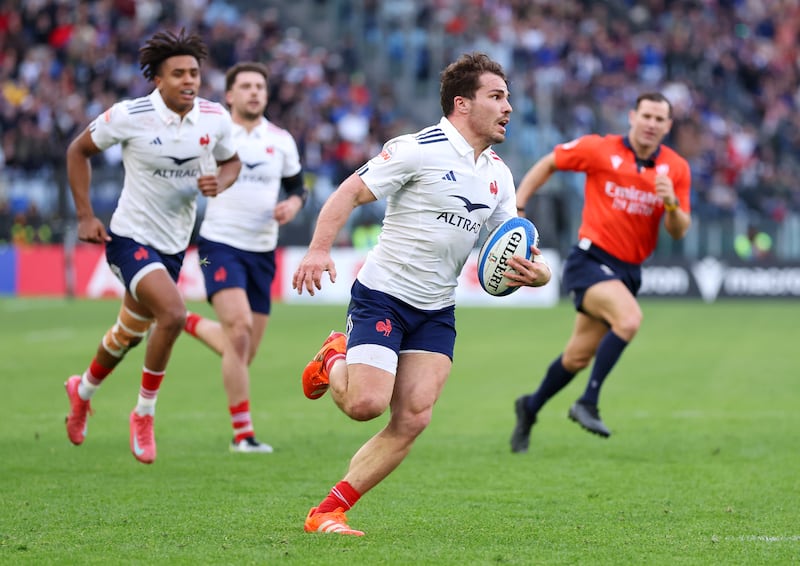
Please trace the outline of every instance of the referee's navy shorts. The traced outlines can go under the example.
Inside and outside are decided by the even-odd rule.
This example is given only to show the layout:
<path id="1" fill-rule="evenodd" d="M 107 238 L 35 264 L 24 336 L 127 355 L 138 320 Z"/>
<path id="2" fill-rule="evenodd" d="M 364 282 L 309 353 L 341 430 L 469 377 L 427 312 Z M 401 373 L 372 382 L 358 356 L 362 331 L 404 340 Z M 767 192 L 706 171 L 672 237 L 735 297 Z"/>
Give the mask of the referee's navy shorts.
<path id="1" fill-rule="evenodd" d="M 582 305 L 585 294 L 588 288 L 600 282 L 611 280 L 619 280 L 636 296 L 641 286 L 641 266 L 619 260 L 604 250 L 583 239 L 579 244 L 573 247 L 565 262 L 562 279 L 562 283 L 569 293 L 577 311 L 583 312 Z"/>
<path id="2" fill-rule="evenodd" d="M 207 298 L 210 303 L 214 294 L 221 290 L 229 288 L 241 288 L 245 290 L 252 312 L 268 315 L 271 310 L 271 288 L 276 270 L 275 251 L 261 252 L 245 251 L 225 244 L 197 237 L 198 253 L 201 260 L 201 269 L 204 278 Z"/>
<path id="3" fill-rule="evenodd" d="M 110 241 L 106 243 L 105 249 L 106 259 L 112 271 L 123 284 L 128 291 L 136 298 L 135 288 L 141 278 L 159 265 L 163 265 L 166 269 L 173 281 L 177 282 L 184 258 L 184 252 L 176 254 L 165 254 L 148 245 L 142 244 L 132 239 L 114 234 L 109 230 Z"/>
<path id="4" fill-rule="evenodd" d="M 385 293 L 370 289 L 355 279 L 351 291 L 351 299 L 347 314 L 347 349 L 366 344 L 385 346 L 398 354 L 405 351 L 418 351 L 446 354 L 452 361 L 456 336 L 454 306 L 433 310 L 418 309 Z"/>

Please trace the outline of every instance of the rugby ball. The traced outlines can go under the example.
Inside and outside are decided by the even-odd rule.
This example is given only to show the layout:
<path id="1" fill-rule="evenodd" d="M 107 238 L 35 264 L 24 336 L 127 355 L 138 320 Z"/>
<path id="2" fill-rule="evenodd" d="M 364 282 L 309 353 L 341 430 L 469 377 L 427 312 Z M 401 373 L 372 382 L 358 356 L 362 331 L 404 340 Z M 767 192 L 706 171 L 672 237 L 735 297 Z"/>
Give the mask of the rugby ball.
<path id="1" fill-rule="evenodd" d="M 531 259 L 531 245 L 538 245 L 539 235 L 535 226 L 530 220 L 520 217 L 513 217 L 501 224 L 490 233 L 481 247 L 478 255 L 477 272 L 479 282 L 484 291 L 494 296 L 503 296 L 511 294 L 521 287 L 515 286 L 508 286 L 509 281 L 504 274 L 511 269 L 506 265 L 511 256 L 515 255 Z"/>

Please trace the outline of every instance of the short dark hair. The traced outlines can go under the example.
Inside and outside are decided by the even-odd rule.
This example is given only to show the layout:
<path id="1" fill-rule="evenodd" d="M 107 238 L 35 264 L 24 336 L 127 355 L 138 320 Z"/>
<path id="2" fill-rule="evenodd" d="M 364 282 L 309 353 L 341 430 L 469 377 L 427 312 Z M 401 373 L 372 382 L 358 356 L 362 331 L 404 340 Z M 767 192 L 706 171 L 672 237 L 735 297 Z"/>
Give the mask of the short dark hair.
<path id="1" fill-rule="evenodd" d="M 257 62 L 239 62 L 227 70 L 225 77 L 226 82 L 225 87 L 226 91 L 230 91 L 238 75 L 243 72 L 255 72 L 260 74 L 264 77 L 265 81 L 268 81 L 268 70 L 265 65 Z"/>
<path id="2" fill-rule="evenodd" d="M 641 102 L 645 100 L 653 102 L 663 102 L 667 103 L 668 107 L 668 117 L 671 119 L 673 116 L 673 108 L 669 100 L 662 94 L 658 92 L 647 92 L 639 95 L 636 100 L 634 107 L 634 110 L 638 110 Z"/>
<path id="3" fill-rule="evenodd" d="M 152 81 L 160 72 L 161 64 L 167 59 L 174 56 L 185 55 L 193 56 L 200 64 L 208 57 L 208 49 L 200 36 L 194 33 L 188 34 L 183 27 L 177 35 L 170 31 L 163 31 L 155 33 L 139 50 L 139 60 L 143 75 L 148 81 Z"/>
<path id="4" fill-rule="evenodd" d="M 449 116 L 454 110 L 454 97 L 460 96 L 470 99 L 474 98 L 475 94 L 480 87 L 480 77 L 485 73 L 491 73 L 497 75 L 507 82 L 506 76 L 501 65 L 493 60 L 486 54 L 477 52 L 463 54 L 455 61 L 447 66 L 442 72 L 440 89 L 441 105 L 444 116 Z"/>

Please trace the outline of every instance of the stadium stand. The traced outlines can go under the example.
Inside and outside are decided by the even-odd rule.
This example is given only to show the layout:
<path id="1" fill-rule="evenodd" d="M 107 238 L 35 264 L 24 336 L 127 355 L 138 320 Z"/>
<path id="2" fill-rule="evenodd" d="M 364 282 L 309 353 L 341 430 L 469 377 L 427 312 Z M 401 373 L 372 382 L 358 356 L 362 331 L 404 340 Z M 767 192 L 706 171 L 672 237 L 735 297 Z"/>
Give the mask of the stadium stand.
<path id="1" fill-rule="evenodd" d="M 70 224 L 71 206 L 65 179 L 64 152 L 69 140 L 117 97 L 141 95 L 150 89 L 137 68 L 137 50 L 142 38 L 158 28 L 188 26 L 201 32 L 211 47 L 211 58 L 204 68 L 204 97 L 221 100 L 224 69 L 237 60 L 256 59 L 268 63 L 272 76 L 268 117 L 295 135 L 313 191 L 311 206 L 282 234 L 283 244 L 306 244 L 317 209 L 341 179 L 377 151 L 379 143 L 397 133 L 413 130 L 438 115 L 437 70 L 462 51 L 481 50 L 503 63 L 510 77 L 514 113 L 508 141 L 498 149 L 518 179 L 532 162 L 558 142 L 590 131 L 625 132 L 628 107 L 641 90 L 661 90 L 674 102 L 676 122 L 669 143 L 689 159 L 693 174 L 695 225 L 686 240 L 659 248 L 658 256 L 736 257 L 734 239 L 754 228 L 770 236 L 775 258 L 800 259 L 800 77 L 798 45 L 800 6 L 796 1 L 755 2 L 744 0 L 609 0 L 471 1 L 469 10 L 455 0 L 295 0 L 291 3 L 231 1 L 73 0 L 6 0 L 0 3 L 0 210 L 5 240 L 33 203 L 51 230 L 48 239 L 59 242 Z M 580 201 L 580 178 L 563 174 L 537 198 L 534 214 L 542 233 L 558 234 L 557 248 L 565 249 L 574 238 Z M 98 212 L 109 213 L 117 195 L 120 177 L 118 157 L 110 155 L 97 165 L 93 194 Z"/>

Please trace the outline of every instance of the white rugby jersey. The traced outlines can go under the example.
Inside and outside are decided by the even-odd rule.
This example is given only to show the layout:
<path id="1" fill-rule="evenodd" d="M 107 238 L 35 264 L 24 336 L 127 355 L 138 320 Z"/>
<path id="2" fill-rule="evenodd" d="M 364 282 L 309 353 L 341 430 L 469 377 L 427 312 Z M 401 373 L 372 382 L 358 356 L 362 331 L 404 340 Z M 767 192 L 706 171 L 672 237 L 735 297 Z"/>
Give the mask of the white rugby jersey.
<path id="1" fill-rule="evenodd" d="M 491 148 L 484 151 L 475 162 L 473 148 L 445 117 L 440 122 L 417 133 L 400 136 L 387 142 L 381 153 L 356 171 L 376 198 L 386 198 L 386 212 L 378 244 L 370 252 L 357 277 L 366 287 L 384 292 L 420 309 L 433 310 L 453 305 L 458 276 L 477 240 L 482 226 L 491 230 L 507 219 L 516 216 L 514 180 L 510 170 Z"/>
<path id="2" fill-rule="evenodd" d="M 267 119 L 263 119 L 250 133 L 243 126 L 233 123 L 234 138 L 242 167 L 238 180 L 228 190 L 214 198 L 208 199 L 205 215 L 200 230 L 200 235 L 207 239 L 249 251 L 261 252 L 274 250 L 277 245 L 279 225 L 274 218 L 274 209 L 279 197 L 282 178 L 295 176 L 302 170 L 296 143 L 289 132 L 272 124 Z"/>
<path id="3" fill-rule="evenodd" d="M 184 251 L 188 246 L 196 216 L 196 200 L 199 193 L 197 181 L 203 163 L 208 163 L 212 156 L 222 162 L 232 157 L 236 150 L 232 134 L 232 121 L 226 109 L 219 104 L 197 97 L 192 109 L 183 119 L 167 107 L 158 90 L 154 90 L 149 96 L 118 102 L 91 123 L 90 128 L 92 140 L 99 149 L 104 150 L 115 144 L 122 144 L 122 153 L 125 176 L 122 191 L 110 223 L 110 228 L 114 233 L 151 246 L 167 255 Z"/>

